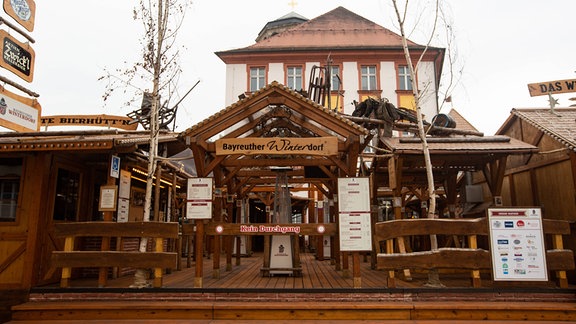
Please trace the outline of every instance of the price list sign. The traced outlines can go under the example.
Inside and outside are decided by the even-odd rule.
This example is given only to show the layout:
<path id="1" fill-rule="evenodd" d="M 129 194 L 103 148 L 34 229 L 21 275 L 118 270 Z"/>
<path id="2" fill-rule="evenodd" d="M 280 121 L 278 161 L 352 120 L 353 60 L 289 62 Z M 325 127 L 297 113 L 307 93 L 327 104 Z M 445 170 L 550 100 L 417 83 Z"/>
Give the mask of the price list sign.
<path id="1" fill-rule="evenodd" d="M 369 178 L 338 178 L 338 185 L 339 221 L 340 245 L 341 251 L 368 251 L 372 249 L 370 211 L 370 203 Z"/>
<path id="2" fill-rule="evenodd" d="M 213 178 L 189 178 L 187 185 L 187 198 L 186 219 L 210 219 L 212 216 L 213 182 Z"/>
<path id="3" fill-rule="evenodd" d="M 543 233 L 543 226 L 540 208 L 490 208 L 488 212 L 493 270 L 494 281 L 548 281 L 547 274 Z"/>

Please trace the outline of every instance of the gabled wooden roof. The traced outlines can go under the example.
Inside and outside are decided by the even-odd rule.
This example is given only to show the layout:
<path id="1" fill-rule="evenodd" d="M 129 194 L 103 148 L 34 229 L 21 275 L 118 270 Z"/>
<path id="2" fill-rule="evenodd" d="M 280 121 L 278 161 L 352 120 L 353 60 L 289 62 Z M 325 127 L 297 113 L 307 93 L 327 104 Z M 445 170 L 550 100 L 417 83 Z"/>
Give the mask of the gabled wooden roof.
<path id="1" fill-rule="evenodd" d="M 549 108 L 526 108 L 522 109 L 516 108 L 511 110 L 511 114 L 495 134 L 504 134 L 508 132 L 509 128 L 513 126 L 514 122 L 519 119 L 529 124 L 538 129 L 552 138 L 562 145 L 571 150 L 576 152 L 576 108 L 555 108 L 553 111 Z"/>
<path id="2" fill-rule="evenodd" d="M 234 131 L 235 137 L 246 137 L 255 132 L 255 128 L 246 127 L 245 123 L 249 123 L 254 126 L 254 119 L 262 119 L 264 114 L 269 113 L 269 108 L 273 106 L 289 106 L 298 117 L 294 118 L 303 118 L 296 123 L 306 123 L 305 127 L 311 127 L 308 131 L 317 136 L 337 135 L 344 138 L 351 133 L 355 135 L 368 135 L 369 131 L 363 127 L 343 117 L 339 114 L 316 103 L 284 85 L 275 81 L 270 84 L 233 104 L 219 111 L 181 133 L 181 136 L 189 136 L 201 139 L 208 140 L 222 132 L 230 133 Z"/>
<path id="3" fill-rule="evenodd" d="M 253 187 L 257 185 L 269 185 L 275 181 L 275 174 L 271 171 L 270 167 L 291 167 L 291 182 L 323 184 L 331 191 L 338 175 L 355 176 L 358 156 L 367 143 L 370 133 L 367 129 L 312 101 L 289 88 L 275 81 L 264 88 L 218 112 L 181 133 L 181 137 L 189 144 L 193 152 L 199 177 L 206 176 L 213 172 L 221 172 L 224 184 L 234 187 L 237 193 L 244 187 Z M 279 137 L 296 138 L 309 138 L 332 137 L 337 139 L 338 153 L 332 156 L 322 156 L 295 154 L 282 156 L 266 154 L 248 154 L 216 155 L 216 140 L 224 139 L 271 138 Z M 313 168 L 318 179 L 305 178 L 306 172 Z"/>
<path id="4" fill-rule="evenodd" d="M 462 171 L 484 171 L 489 166 L 499 161 L 505 161 L 508 156 L 534 153 L 538 151 L 537 147 L 507 136 L 469 137 L 460 136 L 456 137 L 431 137 L 427 139 L 431 162 L 434 173 L 434 180 L 438 186 L 443 186 L 448 178 Z M 384 149 L 388 150 L 392 156 L 400 160 L 401 170 L 396 170 L 403 174 L 402 182 L 403 186 L 421 186 L 426 187 L 427 181 L 421 138 L 411 137 L 394 137 L 392 138 L 381 138 Z M 379 173 L 389 173 L 388 165 L 384 163 L 377 163 L 375 171 Z M 388 177 L 382 177 L 383 184 L 387 185 Z M 501 168 L 505 166 L 503 162 Z"/>

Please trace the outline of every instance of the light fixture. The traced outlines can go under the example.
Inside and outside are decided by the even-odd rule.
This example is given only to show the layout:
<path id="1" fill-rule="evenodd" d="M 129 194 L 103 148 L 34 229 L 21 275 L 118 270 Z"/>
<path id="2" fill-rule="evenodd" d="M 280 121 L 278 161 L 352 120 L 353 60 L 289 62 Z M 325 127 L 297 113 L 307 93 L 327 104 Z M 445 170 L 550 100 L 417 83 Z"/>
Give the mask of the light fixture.
<path id="1" fill-rule="evenodd" d="M 132 171 L 139 174 L 146 176 L 148 175 L 148 173 L 144 171 L 137 168 L 132 168 Z M 172 182 L 162 179 L 160 179 L 160 182 L 165 184 L 169 186 L 172 186 L 173 184 Z M 180 185 L 176 184 L 176 188 L 179 189 L 182 187 Z M 142 179 L 136 178 L 134 179 L 137 179 L 143 181 Z M 153 179 L 156 179 L 155 175 L 154 177 L 153 175 Z M 134 178 L 133 176 L 132 178 Z M 146 182 L 145 180 L 144 182 Z"/>

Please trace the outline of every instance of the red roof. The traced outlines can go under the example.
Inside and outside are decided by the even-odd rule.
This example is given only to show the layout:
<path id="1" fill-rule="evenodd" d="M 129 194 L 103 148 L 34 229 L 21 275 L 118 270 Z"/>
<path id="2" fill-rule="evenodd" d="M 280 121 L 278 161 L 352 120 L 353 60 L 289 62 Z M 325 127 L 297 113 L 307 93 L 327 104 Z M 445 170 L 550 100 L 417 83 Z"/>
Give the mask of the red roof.
<path id="1" fill-rule="evenodd" d="M 397 49 L 402 47 L 402 40 L 401 36 L 381 26 L 342 7 L 339 7 L 320 16 L 298 25 L 271 37 L 263 40 L 241 50 L 299 49 L 322 48 L 342 49 L 355 48 L 393 48 Z M 408 46 L 422 48 L 424 47 L 408 40 Z"/>

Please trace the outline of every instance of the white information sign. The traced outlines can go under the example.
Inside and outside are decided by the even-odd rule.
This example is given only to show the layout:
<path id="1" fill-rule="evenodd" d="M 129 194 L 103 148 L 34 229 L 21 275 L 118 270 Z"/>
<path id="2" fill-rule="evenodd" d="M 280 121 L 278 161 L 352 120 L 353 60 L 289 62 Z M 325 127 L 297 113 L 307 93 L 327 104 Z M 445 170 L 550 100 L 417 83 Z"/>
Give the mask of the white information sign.
<path id="1" fill-rule="evenodd" d="M 494 281 L 548 281 L 547 273 L 541 209 L 528 207 L 529 208 L 494 208 L 488 209 L 488 216 L 490 231 L 491 247 Z"/>
<path id="2" fill-rule="evenodd" d="M 212 212 L 213 178 L 189 178 L 187 185 L 187 200 L 186 219 L 210 219 L 212 216 Z"/>
<path id="3" fill-rule="evenodd" d="M 368 178 L 338 178 L 338 194 L 339 212 L 370 212 L 369 180 Z"/>
<path id="4" fill-rule="evenodd" d="M 129 218 L 130 202 L 131 172 L 130 171 L 124 170 L 120 170 L 119 188 L 118 199 L 117 222 L 128 222 Z"/>
<path id="5" fill-rule="evenodd" d="M 338 178 L 338 185 L 339 220 L 340 248 L 341 251 L 370 251 L 372 247 L 370 200 L 369 178 Z"/>

